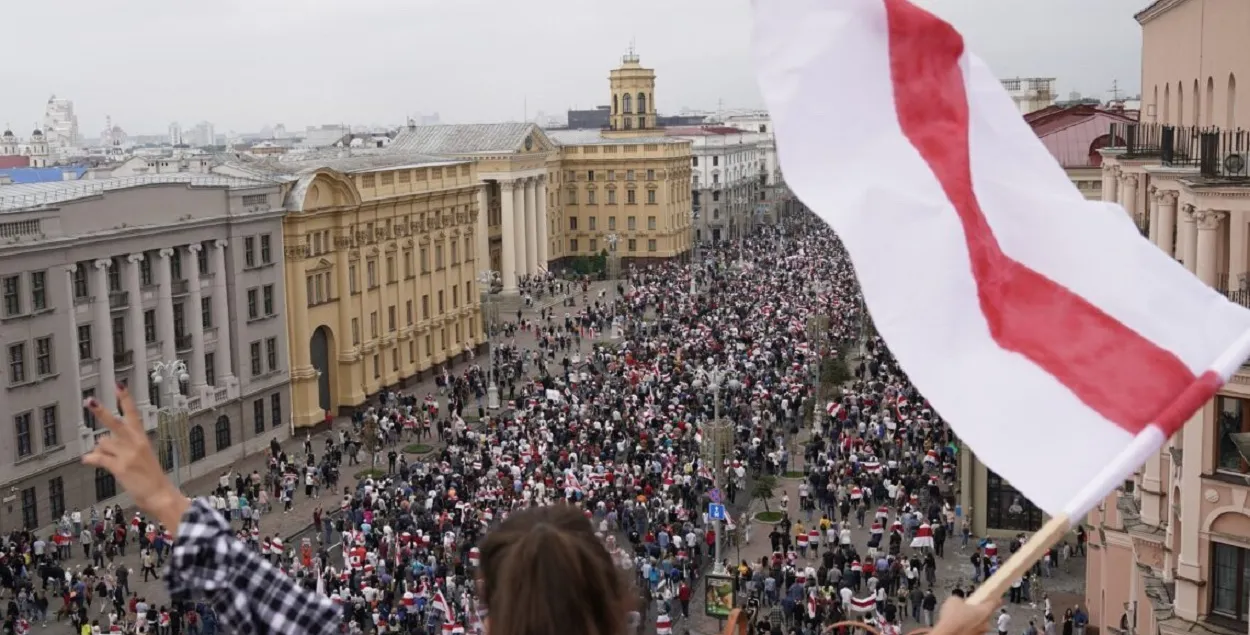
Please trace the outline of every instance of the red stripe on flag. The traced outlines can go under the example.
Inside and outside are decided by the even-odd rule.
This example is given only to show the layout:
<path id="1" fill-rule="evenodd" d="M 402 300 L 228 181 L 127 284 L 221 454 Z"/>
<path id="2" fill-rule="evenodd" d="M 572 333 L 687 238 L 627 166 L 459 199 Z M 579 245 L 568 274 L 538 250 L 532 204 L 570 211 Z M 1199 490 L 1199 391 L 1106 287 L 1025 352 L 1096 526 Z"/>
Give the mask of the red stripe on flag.
<path id="1" fill-rule="evenodd" d="M 890 62 L 895 104 L 901 130 L 927 163 L 955 210 L 962 225 L 980 305 L 994 341 L 1004 349 L 1023 355 L 1070 390 L 1083 403 L 1129 433 L 1136 434 L 1153 422 L 1169 437 L 1203 403 L 1224 383 L 1214 371 L 1196 377 L 1175 354 L 1154 344 L 1069 289 L 1005 255 L 979 205 L 972 183 L 969 140 L 969 108 L 960 60 L 965 50 L 961 35 L 947 23 L 906 0 L 884 0 L 888 21 Z"/>

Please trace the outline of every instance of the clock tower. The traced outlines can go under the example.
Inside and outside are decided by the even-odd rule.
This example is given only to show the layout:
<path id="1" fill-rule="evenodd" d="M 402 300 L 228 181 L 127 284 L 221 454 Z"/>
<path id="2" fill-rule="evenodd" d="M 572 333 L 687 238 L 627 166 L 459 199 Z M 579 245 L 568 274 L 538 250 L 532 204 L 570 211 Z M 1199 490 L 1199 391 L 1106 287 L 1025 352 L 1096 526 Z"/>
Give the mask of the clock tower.
<path id="1" fill-rule="evenodd" d="M 611 109 L 608 130 L 604 131 L 604 135 L 609 137 L 652 136 L 656 135 L 656 110 L 654 97 L 655 73 L 653 69 L 642 67 L 638 56 L 631 45 L 629 51 L 623 56 L 621 65 L 610 72 Z"/>

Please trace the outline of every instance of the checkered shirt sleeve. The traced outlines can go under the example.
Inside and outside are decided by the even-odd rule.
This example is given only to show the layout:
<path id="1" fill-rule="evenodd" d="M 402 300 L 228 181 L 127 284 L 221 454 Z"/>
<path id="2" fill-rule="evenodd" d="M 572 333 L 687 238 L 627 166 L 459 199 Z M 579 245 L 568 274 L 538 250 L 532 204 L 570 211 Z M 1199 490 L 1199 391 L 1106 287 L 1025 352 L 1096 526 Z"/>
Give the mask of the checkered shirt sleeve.
<path id="1" fill-rule="evenodd" d="M 227 633 L 234 635 L 282 634 L 287 635 L 331 635 L 339 632 L 342 610 L 328 598 L 302 588 L 295 581 L 235 538 L 227 521 L 202 499 L 195 499 L 181 521 L 173 551 L 165 572 L 165 579 L 172 598 L 176 600 L 196 600 L 210 603 Z"/>

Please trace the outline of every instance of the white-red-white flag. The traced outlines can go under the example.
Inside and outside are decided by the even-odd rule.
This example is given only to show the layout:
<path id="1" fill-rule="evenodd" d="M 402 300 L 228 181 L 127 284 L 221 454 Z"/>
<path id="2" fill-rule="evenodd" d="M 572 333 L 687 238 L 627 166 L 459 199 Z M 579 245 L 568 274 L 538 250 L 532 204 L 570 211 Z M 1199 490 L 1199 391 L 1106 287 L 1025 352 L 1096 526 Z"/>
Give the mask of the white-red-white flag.
<path id="1" fill-rule="evenodd" d="M 1214 394 L 1250 353 L 1250 311 L 1231 303 L 1143 238 L 1119 206 L 1085 200 L 1027 124 L 993 72 L 970 52 L 954 27 L 905 0 L 755 0 L 755 59 L 760 87 L 772 117 L 781 167 L 792 190 L 837 232 L 851 256 L 875 325 L 914 383 L 982 460 L 1047 512 L 1079 518 L 1132 472 Z"/>

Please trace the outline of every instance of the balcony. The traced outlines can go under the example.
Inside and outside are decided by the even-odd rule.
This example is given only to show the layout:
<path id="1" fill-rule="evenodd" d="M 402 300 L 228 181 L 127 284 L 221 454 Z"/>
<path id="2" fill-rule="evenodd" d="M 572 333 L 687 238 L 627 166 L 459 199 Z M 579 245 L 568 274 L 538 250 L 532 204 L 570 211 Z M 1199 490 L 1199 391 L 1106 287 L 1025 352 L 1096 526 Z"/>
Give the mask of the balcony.
<path id="1" fill-rule="evenodd" d="M 1114 123 L 1110 125 L 1108 140 L 1104 147 L 1110 149 L 1123 149 L 1122 159 L 1151 159 L 1157 157 L 1162 165 L 1179 167 L 1196 165 L 1199 155 L 1200 128 L 1164 125 L 1151 123 Z"/>
<path id="2" fill-rule="evenodd" d="M 1228 274 L 1220 274 L 1216 283 L 1216 289 L 1231 301 L 1244 307 L 1250 308 L 1250 277 L 1242 273 L 1237 281 L 1230 281 Z"/>
<path id="3" fill-rule="evenodd" d="M 176 336 L 175 341 L 176 347 L 176 351 L 181 352 L 192 350 L 192 337 L 188 334 L 181 334 Z"/>
<path id="4" fill-rule="evenodd" d="M 174 280 L 171 284 L 171 292 L 173 296 L 186 295 L 189 291 L 189 284 L 187 280 L 183 279 L 184 280 Z"/>
<path id="5" fill-rule="evenodd" d="M 129 294 L 125 291 L 118 291 L 109 293 L 109 301 L 110 309 L 114 310 L 123 308 L 129 305 Z"/>
<path id="6" fill-rule="evenodd" d="M 1250 132 L 1241 130 L 1229 130 L 1209 129 L 1198 133 L 1199 154 L 1198 159 L 1199 173 L 1203 179 L 1227 181 L 1243 181 L 1250 180 Z"/>
<path id="7" fill-rule="evenodd" d="M 121 352 L 115 352 L 113 356 L 115 369 L 120 369 L 123 367 L 133 367 L 133 351 L 128 350 Z"/>

